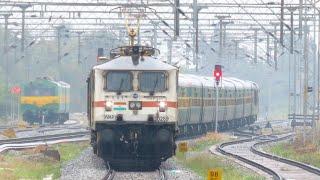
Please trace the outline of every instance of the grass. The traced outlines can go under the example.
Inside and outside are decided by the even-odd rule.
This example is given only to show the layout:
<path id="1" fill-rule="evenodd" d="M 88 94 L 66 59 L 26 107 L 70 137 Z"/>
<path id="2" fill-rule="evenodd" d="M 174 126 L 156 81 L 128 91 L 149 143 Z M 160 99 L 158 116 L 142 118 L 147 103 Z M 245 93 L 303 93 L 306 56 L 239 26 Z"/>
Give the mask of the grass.
<path id="1" fill-rule="evenodd" d="M 212 133 L 204 137 L 191 142 L 189 145 L 189 150 L 186 155 L 178 151 L 176 154 L 176 160 L 181 164 L 187 168 L 190 169 L 199 175 L 203 179 L 207 179 L 208 170 L 217 168 L 222 169 L 223 175 L 222 174 L 223 179 L 228 180 L 237 180 L 241 179 L 248 180 L 256 180 L 265 179 L 265 178 L 254 173 L 248 171 L 241 167 L 237 166 L 233 163 L 222 157 L 214 155 L 208 152 L 207 148 L 215 144 L 220 143 L 229 139 L 230 138 L 219 134 Z"/>
<path id="2" fill-rule="evenodd" d="M 281 142 L 266 148 L 265 147 L 265 151 L 279 156 L 294 160 L 312 165 L 316 167 L 320 168 L 320 155 L 319 146 L 317 147 L 309 143 L 308 143 L 304 146 L 300 145 L 296 142 L 291 143 L 287 142 Z"/>
<path id="3" fill-rule="evenodd" d="M 215 144 L 217 144 L 228 140 L 229 138 L 228 136 L 220 134 L 212 133 L 208 133 L 207 135 L 199 138 L 193 141 L 191 141 L 192 143 L 190 145 L 189 150 L 197 152 L 203 151 L 209 147 Z"/>
<path id="4" fill-rule="evenodd" d="M 51 175 L 53 179 L 59 179 L 60 175 L 60 171 L 62 164 L 74 158 L 79 155 L 81 151 L 88 147 L 88 142 L 80 142 L 76 143 L 68 143 L 55 145 L 51 148 L 59 150 L 60 154 L 61 161 L 58 161 L 39 155 L 34 158 L 29 158 L 34 152 L 30 150 L 22 151 L 18 155 L 10 153 L 6 153 L 0 156 L 0 179 L 42 179 L 47 176 Z"/>
<path id="5" fill-rule="evenodd" d="M 88 147 L 88 142 L 82 142 L 80 143 L 76 143 L 60 144 L 54 145 L 54 149 L 58 150 L 60 152 L 61 156 L 60 158 L 61 158 L 62 163 L 69 161 L 73 159 L 81 153 L 84 149 Z"/>

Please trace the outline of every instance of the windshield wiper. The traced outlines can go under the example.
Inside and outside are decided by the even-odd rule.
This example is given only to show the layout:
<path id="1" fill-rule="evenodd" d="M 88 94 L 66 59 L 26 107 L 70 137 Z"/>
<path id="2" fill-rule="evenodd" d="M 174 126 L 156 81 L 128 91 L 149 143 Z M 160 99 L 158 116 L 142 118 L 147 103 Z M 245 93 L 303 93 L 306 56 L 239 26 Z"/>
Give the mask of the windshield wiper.
<path id="1" fill-rule="evenodd" d="M 121 91 L 124 80 L 125 79 L 121 79 L 120 87 L 119 88 L 117 92 L 117 95 L 121 95 Z"/>
<path id="2" fill-rule="evenodd" d="M 155 89 L 157 86 L 158 82 L 158 78 L 157 78 L 154 84 L 152 91 L 151 90 L 150 95 L 152 95 L 153 97 L 155 90 Z"/>

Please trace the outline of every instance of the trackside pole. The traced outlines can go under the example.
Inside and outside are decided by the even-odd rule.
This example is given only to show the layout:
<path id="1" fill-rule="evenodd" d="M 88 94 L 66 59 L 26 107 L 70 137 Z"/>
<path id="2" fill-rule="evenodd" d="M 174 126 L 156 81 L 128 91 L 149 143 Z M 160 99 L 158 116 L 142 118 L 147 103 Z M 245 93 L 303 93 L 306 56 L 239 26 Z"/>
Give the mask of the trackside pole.
<path id="1" fill-rule="evenodd" d="M 215 133 L 218 133 L 218 111 L 219 97 L 219 88 L 218 84 L 219 86 L 219 81 L 216 81 L 216 101 L 215 108 L 216 106 L 215 110 L 216 109 L 215 113 L 216 111 L 215 122 Z"/>
<path id="2" fill-rule="evenodd" d="M 216 96 L 215 113 L 215 133 L 218 133 L 218 110 L 219 102 L 218 104 L 219 98 L 219 84 L 220 80 L 222 77 L 222 66 L 220 65 L 215 65 L 215 68 L 213 74 L 215 78 L 216 90 Z"/>

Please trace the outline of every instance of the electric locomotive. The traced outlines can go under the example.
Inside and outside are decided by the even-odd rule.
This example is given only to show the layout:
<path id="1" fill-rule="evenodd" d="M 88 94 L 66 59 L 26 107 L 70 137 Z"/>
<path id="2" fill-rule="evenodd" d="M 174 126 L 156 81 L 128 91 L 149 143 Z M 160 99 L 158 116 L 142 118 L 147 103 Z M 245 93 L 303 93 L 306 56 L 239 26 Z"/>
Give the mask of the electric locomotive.
<path id="1" fill-rule="evenodd" d="M 46 77 L 42 78 L 38 78 L 22 85 L 22 95 L 20 101 L 23 116 L 23 120 L 30 124 L 47 124 L 58 123 L 62 124 L 69 118 L 70 96 L 70 85 L 64 82 L 60 81 L 55 81 L 49 78 Z"/>
<path id="2" fill-rule="evenodd" d="M 111 59 L 104 63 L 94 66 L 87 80 L 88 86 L 88 114 L 89 124 L 91 128 L 91 142 L 94 153 L 108 161 L 113 168 L 117 169 L 142 168 L 147 167 L 151 169 L 159 167 L 160 163 L 165 160 L 174 155 L 176 147 L 175 141 L 177 130 L 177 98 L 178 70 L 176 67 L 166 63 L 154 57 L 158 50 L 150 47 L 142 46 L 126 46 L 111 50 L 110 55 Z"/>
<path id="3" fill-rule="evenodd" d="M 222 79 L 220 86 L 216 87 L 214 78 L 185 74 L 179 74 L 177 68 L 154 57 L 156 49 L 143 46 L 126 46 L 111 50 L 110 55 L 111 59 L 101 64 L 94 66 L 88 78 L 88 117 L 91 130 L 91 143 L 95 154 L 105 159 L 114 169 L 142 169 L 146 167 L 150 169 L 157 168 L 161 162 L 174 155 L 176 147 L 175 140 L 180 137 L 190 137 L 204 134 L 215 129 L 215 119 L 217 119 L 218 129 L 223 130 L 240 127 L 252 123 L 257 120 L 259 96 L 259 86 L 253 82 L 227 77 Z M 218 98 L 218 107 L 214 106 Z M 218 89 L 218 97 L 215 96 Z"/>

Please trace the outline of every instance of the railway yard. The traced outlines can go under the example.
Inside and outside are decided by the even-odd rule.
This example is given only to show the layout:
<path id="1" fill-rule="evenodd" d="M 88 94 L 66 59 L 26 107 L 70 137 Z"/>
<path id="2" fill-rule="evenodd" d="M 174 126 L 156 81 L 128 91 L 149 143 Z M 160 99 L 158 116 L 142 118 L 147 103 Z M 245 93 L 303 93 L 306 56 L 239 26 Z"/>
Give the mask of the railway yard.
<path id="1" fill-rule="evenodd" d="M 282 133 L 277 132 L 278 135 L 273 134 L 265 135 L 254 133 L 247 127 L 236 131 L 229 131 L 222 133 L 234 138 L 222 143 L 214 144 L 202 147 L 202 152 L 209 152 L 213 156 L 217 156 L 225 158 L 238 168 L 254 174 L 255 179 L 300 179 L 307 176 L 310 179 L 319 179 L 320 175 L 320 169 L 312 166 L 266 153 L 262 150 L 262 146 L 280 141 L 288 141 L 294 137 L 294 133 L 287 128 L 288 121 L 273 121 L 272 124 L 274 129 L 282 129 Z M 105 161 L 93 154 L 92 148 L 87 146 L 84 150 L 79 153 L 74 159 L 71 159 L 62 165 L 60 171 L 61 175 L 58 179 L 101 179 L 106 180 L 137 179 L 141 180 L 150 179 L 166 180 L 173 179 L 202 179 L 205 178 L 175 158 L 171 158 L 161 164 L 159 168 L 154 171 L 141 172 L 141 171 L 132 172 L 124 171 L 114 171 Z M 66 125 L 53 125 L 42 127 L 32 127 L 21 130 L 15 127 L 17 138 L 10 139 L 1 137 L 0 142 L 0 153 L 3 154 L 9 152 L 35 148 L 42 145 L 51 146 L 58 143 L 88 142 L 89 138 L 89 134 L 83 121 L 70 120 Z M 201 137 L 197 137 L 186 141 L 190 144 L 194 144 Z M 252 126 L 264 127 L 266 123 L 262 122 L 258 122 Z M 191 158 L 197 154 L 186 154 L 187 158 Z M 2 131 L 8 127 L 2 126 Z"/>
<path id="2" fill-rule="evenodd" d="M 277 0 L 66 0 L 0 0 L 0 180 L 143 180 L 320 180 L 320 0 Z"/>

